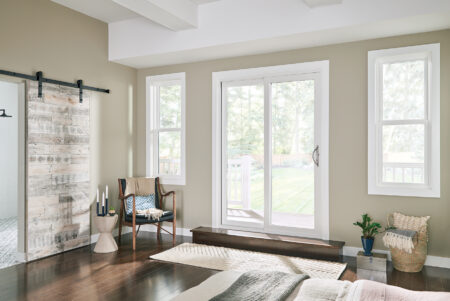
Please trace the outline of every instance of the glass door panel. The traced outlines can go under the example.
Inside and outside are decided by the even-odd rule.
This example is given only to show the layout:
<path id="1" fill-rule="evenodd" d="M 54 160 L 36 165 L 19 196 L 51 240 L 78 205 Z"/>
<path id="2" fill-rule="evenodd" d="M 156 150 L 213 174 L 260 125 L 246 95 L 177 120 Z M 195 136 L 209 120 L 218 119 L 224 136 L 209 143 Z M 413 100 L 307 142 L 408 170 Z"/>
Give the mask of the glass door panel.
<path id="1" fill-rule="evenodd" d="M 272 149 L 271 162 L 271 179 L 272 183 L 271 196 L 271 225 L 285 227 L 314 229 L 315 181 L 315 167 L 312 155 L 315 145 L 315 84 L 314 80 L 300 80 L 296 81 L 277 82 L 271 84 Z"/>
<path id="2" fill-rule="evenodd" d="M 224 210 L 224 223 L 262 227 L 264 222 L 264 87 L 263 83 L 251 83 L 238 85 L 223 85 L 224 120 L 226 124 L 224 134 L 225 138 L 223 142 L 225 153 L 224 167 L 225 173 L 225 185 L 224 190 L 226 201 Z"/>
<path id="3" fill-rule="evenodd" d="M 254 227 L 262 227 L 264 222 L 264 120 L 264 83 L 241 83 L 239 84 L 223 84 L 223 137 L 223 147 L 224 152 L 223 157 L 224 184 L 223 191 L 223 212 L 223 224 L 238 225 Z"/>

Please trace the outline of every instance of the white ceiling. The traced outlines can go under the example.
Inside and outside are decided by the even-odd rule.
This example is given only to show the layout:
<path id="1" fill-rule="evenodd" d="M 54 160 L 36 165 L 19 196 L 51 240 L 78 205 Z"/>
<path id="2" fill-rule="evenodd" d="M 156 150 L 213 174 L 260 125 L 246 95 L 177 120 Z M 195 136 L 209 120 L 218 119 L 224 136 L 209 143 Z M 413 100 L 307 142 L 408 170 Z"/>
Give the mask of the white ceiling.
<path id="1" fill-rule="evenodd" d="M 213 2 L 219 1 L 221 0 L 190 0 L 200 5 L 201 4 L 205 4 Z"/>
<path id="2" fill-rule="evenodd" d="M 450 0 L 278 0 L 51 0 L 108 23 L 109 23 L 109 60 L 138 68 L 148 67 L 276 51 L 360 40 L 450 28 Z"/>
<path id="3" fill-rule="evenodd" d="M 330 5 L 339 4 L 341 4 L 343 0 L 302 0 L 306 3 L 305 4 L 312 8 L 314 7 Z"/>

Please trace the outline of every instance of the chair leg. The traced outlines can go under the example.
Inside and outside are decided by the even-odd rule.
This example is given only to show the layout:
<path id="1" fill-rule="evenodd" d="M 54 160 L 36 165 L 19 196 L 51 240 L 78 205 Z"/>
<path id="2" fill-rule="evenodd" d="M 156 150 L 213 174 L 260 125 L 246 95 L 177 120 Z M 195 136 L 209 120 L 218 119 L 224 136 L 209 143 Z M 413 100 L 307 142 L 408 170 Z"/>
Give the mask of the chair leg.
<path id="1" fill-rule="evenodd" d="M 133 251 L 137 250 L 136 249 L 136 226 L 134 222 L 133 225 L 132 229 L 133 233 L 133 243 L 132 241 L 133 247 Z"/>
<path id="2" fill-rule="evenodd" d="M 121 240 L 122 226 L 122 221 L 120 218 L 119 223 L 119 228 L 118 241 L 119 245 L 121 244 Z"/>
<path id="3" fill-rule="evenodd" d="M 123 218 L 124 204 L 122 200 L 121 205 L 119 217 L 119 234 L 118 241 L 119 245 L 121 244 L 121 240 L 122 226 Z"/>
<path id="4" fill-rule="evenodd" d="M 161 234 L 161 223 L 157 223 L 157 238 L 159 241 Z"/>
<path id="5" fill-rule="evenodd" d="M 176 223 L 174 219 L 173 224 L 173 245 L 175 245 L 176 241 Z"/>

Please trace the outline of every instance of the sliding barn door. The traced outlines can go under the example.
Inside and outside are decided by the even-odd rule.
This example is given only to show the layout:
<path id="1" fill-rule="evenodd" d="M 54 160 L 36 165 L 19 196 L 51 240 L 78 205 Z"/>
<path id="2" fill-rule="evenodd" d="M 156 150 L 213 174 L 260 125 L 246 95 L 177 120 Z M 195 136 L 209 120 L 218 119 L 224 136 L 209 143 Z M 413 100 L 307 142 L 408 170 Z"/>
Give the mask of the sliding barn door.
<path id="1" fill-rule="evenodd" d="M 90 117 L 89 94 L 85 94 L 83 103 L 79 103 L 79 90 L 50 84 L 43 85 L 43 97 L 38 97 L 38 83 L 33 81 L 27 81 L 27 104 L 27 230 L 28 260 L 40 258 L 86 245 L 90 243 L 89 157 Z"/>

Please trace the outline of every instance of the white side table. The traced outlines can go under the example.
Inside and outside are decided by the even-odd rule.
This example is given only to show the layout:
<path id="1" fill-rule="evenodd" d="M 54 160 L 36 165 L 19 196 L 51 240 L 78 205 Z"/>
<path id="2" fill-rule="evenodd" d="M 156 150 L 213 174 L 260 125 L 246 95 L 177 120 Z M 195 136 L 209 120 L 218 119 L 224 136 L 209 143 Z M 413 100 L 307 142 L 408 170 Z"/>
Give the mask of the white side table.
<path id="1" fill-rule="evenodd" d="M 112 231 L 118 219 L 118 214 L 113 216 L 96 216 L 95 218 L 96 226 L 100 233 L 98 240 L 94 249 L 94 252 L 99 253 L 107 253 L 117 251 L 118 247 L 112 235 Z"/>

